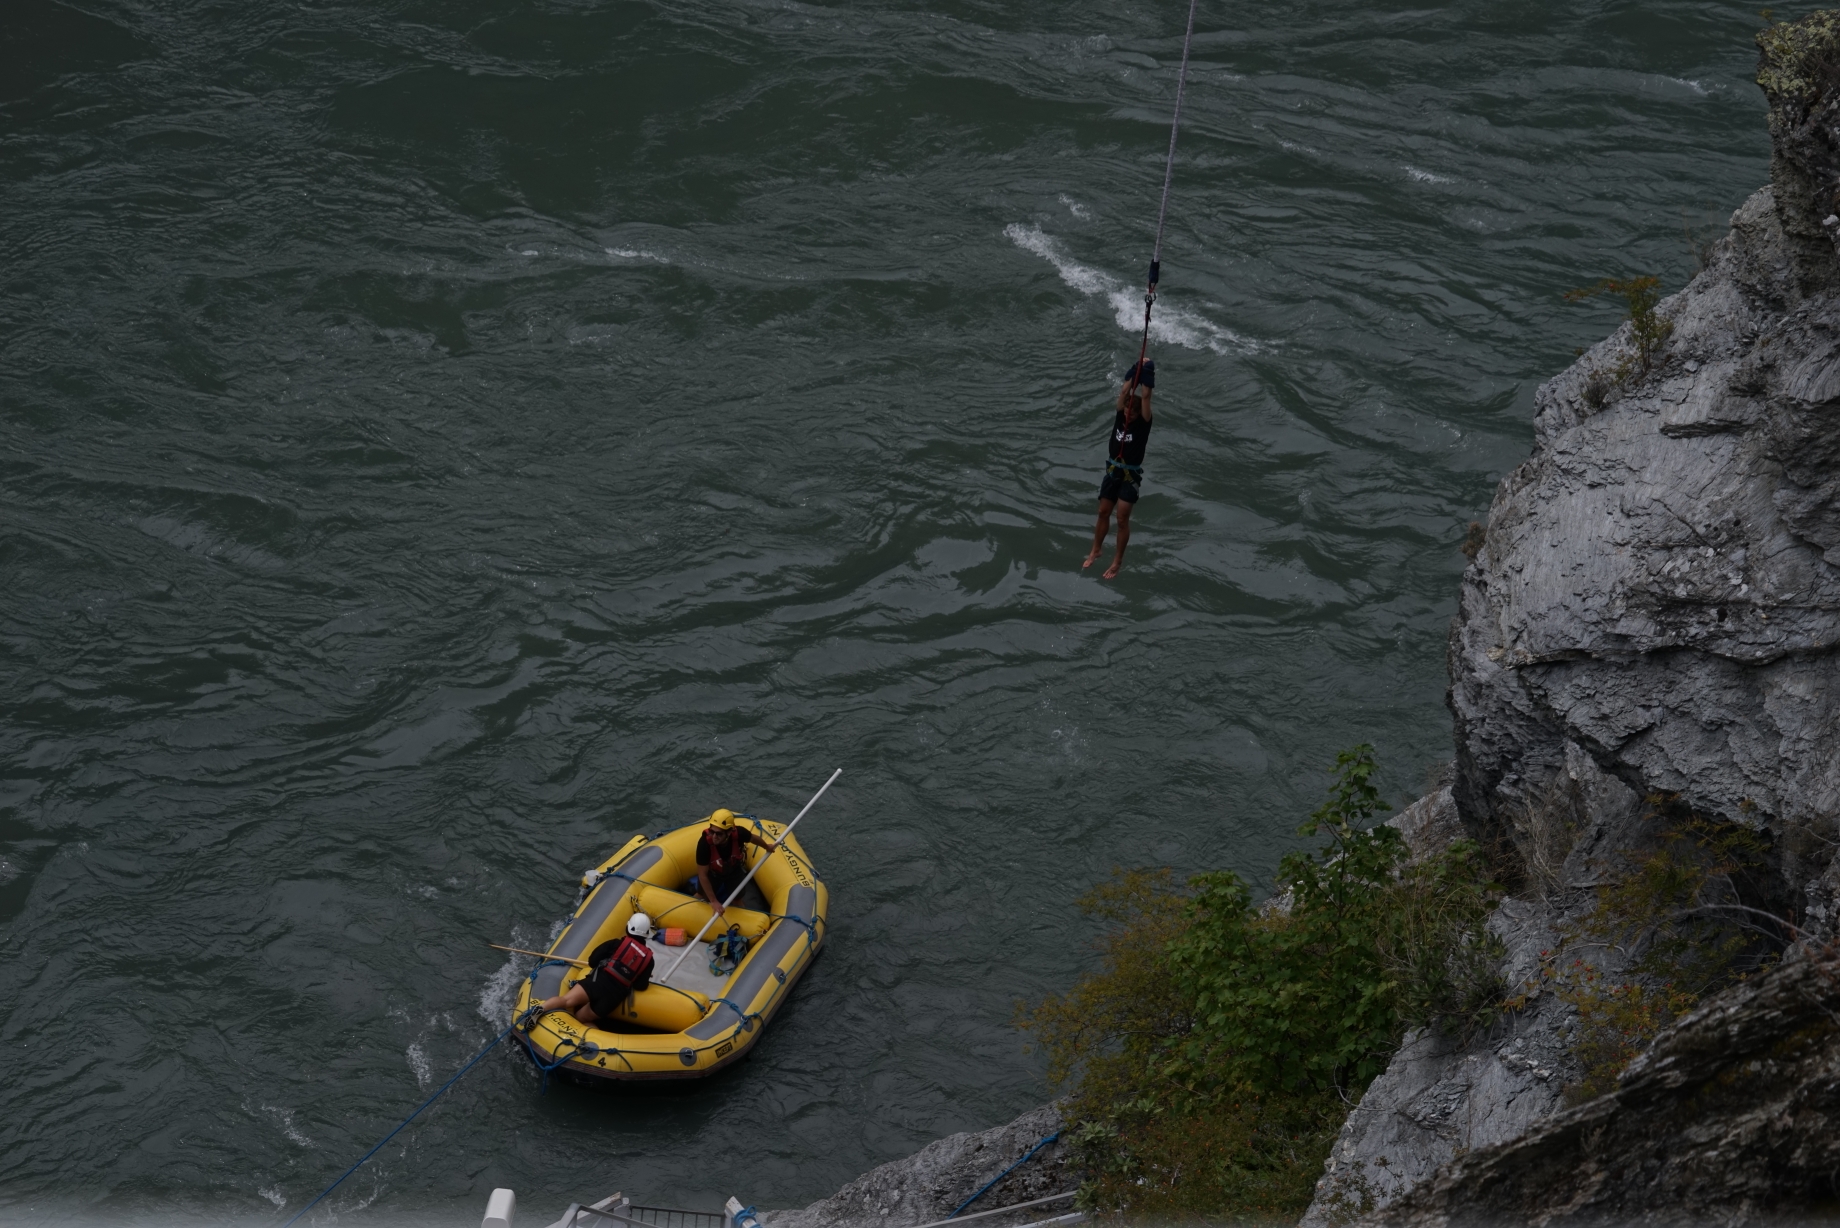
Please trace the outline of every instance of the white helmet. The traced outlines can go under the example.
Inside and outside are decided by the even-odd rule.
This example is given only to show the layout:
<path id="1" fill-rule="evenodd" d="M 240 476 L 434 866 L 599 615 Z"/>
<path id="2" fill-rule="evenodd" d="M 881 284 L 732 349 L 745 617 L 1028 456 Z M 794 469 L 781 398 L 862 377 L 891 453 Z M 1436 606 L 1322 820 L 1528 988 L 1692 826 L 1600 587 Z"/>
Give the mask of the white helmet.
<path id="1" fill-rule="evenodd" d="M 652 922 L 648 915 L 641 912 L 634 912 L 628 922 L 626 929 L 629 936 L 641 939 L 648 938 L 652 931 Z"/>

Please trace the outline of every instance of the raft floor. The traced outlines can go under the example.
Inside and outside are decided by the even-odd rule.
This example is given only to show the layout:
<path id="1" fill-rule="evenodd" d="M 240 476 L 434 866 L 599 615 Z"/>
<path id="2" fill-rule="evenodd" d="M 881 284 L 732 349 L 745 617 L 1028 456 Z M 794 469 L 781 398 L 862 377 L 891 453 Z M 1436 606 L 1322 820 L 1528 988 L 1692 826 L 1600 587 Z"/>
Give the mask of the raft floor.
<path id="1" fill-rule="evenodd" d="M 685 947 L 671 947 L 658 942 L 653 949 L 656 961 L 654 982 L 701 993 L 712 999 L 722 995 L 732 976 L 716 976 L 709 973 L 710 944 L 705 942 L 690 943 L 690 954 L 684 958 L 682 965 L 667 980 L 663 975 L 664 971 L 686 951 Z"/>
<path id="2" fill-rule="evenodd" d="M 662 974 L 685 951 L 684 947 L 671 947 L 659 942 L 653 945 L 656 962 L 655 982 L 701 993 L 710 998 L 722 996 L 733 975 L 717 976 L 709 972 L 710 944 L 706 942 L 691 943 L 692 951 L 667 981 Z M 735 904 L 761 912 L 769 911 L 768 903 L 758 887 L 750 881 Z"/>

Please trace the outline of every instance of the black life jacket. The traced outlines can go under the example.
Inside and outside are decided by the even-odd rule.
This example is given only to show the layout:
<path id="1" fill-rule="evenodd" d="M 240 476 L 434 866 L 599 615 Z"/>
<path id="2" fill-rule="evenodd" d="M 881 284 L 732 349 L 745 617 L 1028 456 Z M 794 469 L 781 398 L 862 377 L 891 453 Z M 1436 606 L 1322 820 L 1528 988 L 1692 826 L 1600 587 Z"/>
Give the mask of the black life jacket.
<path id="1" fill-rule="evenodd" d="M 631 990 L 641 977 L 649 973 L 654 966 L 655 957 L 645 944 L 630 935 L 624 938 L 598 970 L 624 989 Z"/>
<path id="2" fill-rule="evenodd" d="M 712 874 L 724 874 L 735 866 L 745 866 L 745 843 L 738 825 L 724 830 L 713 827 L 706 829 L 704 836 L 707 845 L 709 857 L 708 867 Z M 722 851 L 723 835 L 727 837 L 727 852 Z"/>

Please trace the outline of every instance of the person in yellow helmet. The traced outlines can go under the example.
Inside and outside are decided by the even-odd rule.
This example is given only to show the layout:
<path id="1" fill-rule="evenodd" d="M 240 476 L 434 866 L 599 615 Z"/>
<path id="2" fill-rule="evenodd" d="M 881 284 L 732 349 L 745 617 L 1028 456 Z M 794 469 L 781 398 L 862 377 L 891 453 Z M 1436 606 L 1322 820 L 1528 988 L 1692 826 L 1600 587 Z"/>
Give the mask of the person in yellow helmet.
<path id="1" fill-rule="evenodd" d="M 749 831 L 739 825 L 732 811 L 719 808 L 709 816 L 708 825 L 696 844 L 697 894 L 713 905 L 717 915 L 723 915 L 725 902 L 747 874 L 746 846 L 752 844 L 770 853 L 779 846 L 776 841 Z"/>

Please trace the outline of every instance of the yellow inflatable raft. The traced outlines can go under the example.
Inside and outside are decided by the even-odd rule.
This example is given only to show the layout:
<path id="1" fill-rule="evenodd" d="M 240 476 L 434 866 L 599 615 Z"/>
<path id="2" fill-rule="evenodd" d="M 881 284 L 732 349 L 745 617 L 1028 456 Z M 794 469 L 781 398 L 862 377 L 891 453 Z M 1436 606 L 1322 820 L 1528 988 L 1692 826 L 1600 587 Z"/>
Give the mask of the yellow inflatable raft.
<path id="1" fill-rule="evenodd" d="M 711 972 L 709 941 L 696 943 L 668 981 L 665 974 L 684 949 L 650 942 L 656 961 L 651 987 L 632 994 L 615 1018 L 590 1027 L 562 1012 L 530 1013 L 530 1005 L 559 994 L 588 970 L 562 961 L 583 960 L 603 941 L 623 935 L 634 911 L 647 913 L 656 929 L 681 928 L 693 936 L 712 915 L 709 905 L 681 890 L 696 874 L 695 845 L 707 821 L 650 837 L 636 836 L 584 881 L 594 885 L 548 953 L 550 957 L 525 979 L 514 1010 L 519 1036 L 540 1067 L 587 1080 L 628 1081 L 702 1077 L 745 1056 L 816 956 L 825 936 L 828 895 L 794 834 L 783 837 L 784 825 L 742 817 L 739 821 L 756 832 L 785 842 L 771 855 L 750 844 L 745 849 L 766 910 L 741 908 L 739 899 L 704 936 L 711 941 L 734 925 L 750 940 L 746 956 L 729 974 Z"/>

